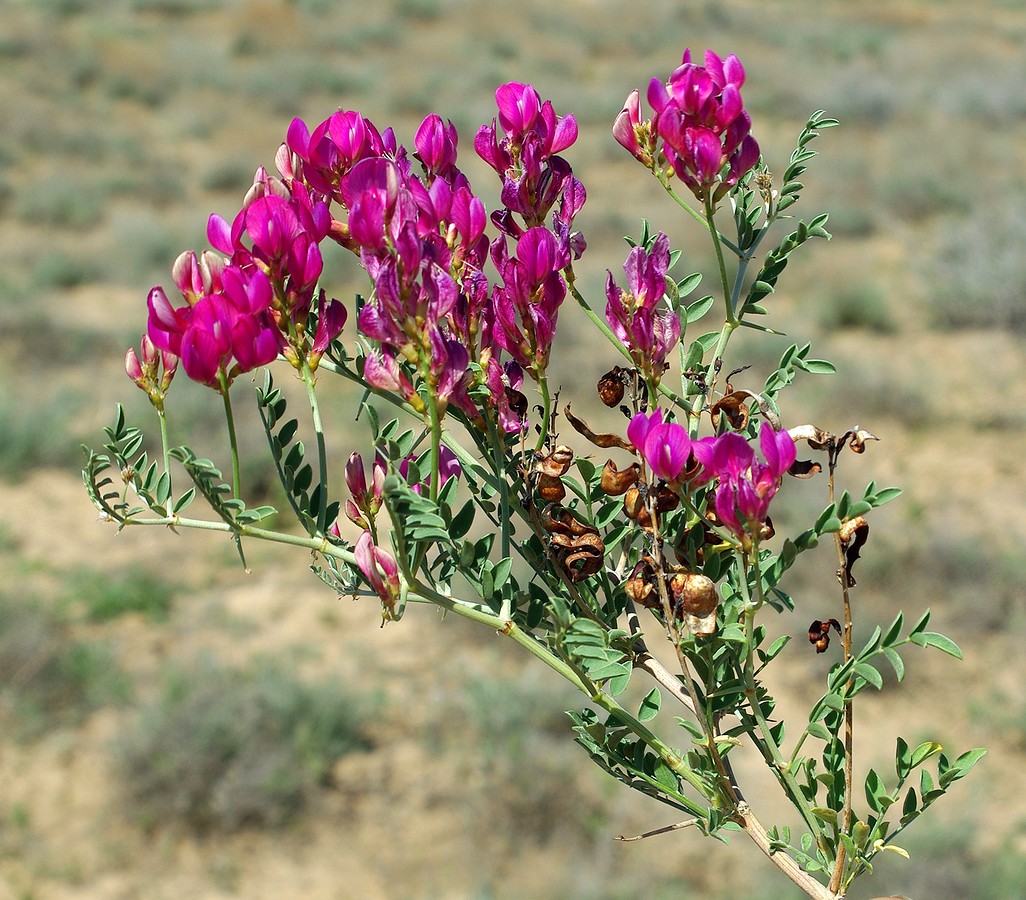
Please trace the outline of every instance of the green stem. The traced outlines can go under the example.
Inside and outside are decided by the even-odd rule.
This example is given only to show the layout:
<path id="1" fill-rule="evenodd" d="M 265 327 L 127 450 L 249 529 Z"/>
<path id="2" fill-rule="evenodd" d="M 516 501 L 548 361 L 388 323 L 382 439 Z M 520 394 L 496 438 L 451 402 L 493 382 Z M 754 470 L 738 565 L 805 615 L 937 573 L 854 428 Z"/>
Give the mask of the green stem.
<path id="1" fill-rule="evenodd" d="M 726 307 L 726 320 L 736 325 L 735 313 L 732 301 L 732 293 L 729 285 L 722 248 L 722 238 L 715 227 L 714 218 L 714 209 L 711 199 L 707 197 L 704 202 L 706 220 L 708 224 L 708 229 L 712 239 L 717 260 L 724 300 Z"/>
<path id="2" fill-rule="evenodd" d="M 489 443 L 493 458 L 493 465 L 499 485 L 500 515 L 499 519 L 501 539 L 500 550 L 501 558 L 510 557 L 510 508 L 509 485 L 505 476 L 506 466 L 506 455 L 495 418 L 487 416 L 487 428 Z M 512 591 L 508 589 L 504 593 L 500 613 L 501 619 L 506 620 L 511 617 Z"/>
<path id="3" fill-rule="evenodd" d="M 328 504 L 327 493 L 328 486 L 327 481 L 328 473 L 326 448 L 323 427 L 315 387 L 315 378 L 305 357 L 302 357 L 301 375 L 306 386 L 308 399 L 311 411 L 312 421 L 316 436 L 318 456 L 320 500 L 317 518 L 317 528 L 319 533 L 323 534 L 327 528 L 326 516 Z"/>
<path id="4" fill-rule="evenodd" d="M 229 394 L 229 382 L 223 368 L 218 371 L 220 390 L 223 400 L 228 430 L 231 457 L 232 463 L 233 497 L 237 499 L 241 498 L 239 453 L 237 437 L 231 401 Z"/>
<path id="5" fill-rule="evenodd" d="M 158 409 L 158 415 L 161 439 L 163 465 L 164 471 L 168 476 L 168 480 L 169 488 L 167 501 L 165 505 L 168 512 L 172 510 L 174 506 L 170 471 L 170 452 L 169 433 L 165 409 Z"/>
<path id="6" fill-rule="evenodd" d="M 793 805 L 797 808 L 810 831 L 816 838 L 818 847 L 822 848 L 823 824 L 815 817 L 790 768 L 784 759 L 762 710 L 755 677 L 755 621 L 759 610 L 764 603 L 757 541 L 750 552 L 756 587 L 756 597 L 752 598 L 748 585 L 747 569 L 743 557 L 738 581 L 742 589 L 744 604 L 744 626 L 746 641 L 746 653 L 743 665 L 744 688 L 757 730 L 757 734 L 750 731 L 771 769 Z"/>
<path id="7" fill-rule="evenodd" d="M 439 471 L 440 463 L 439 452 L 442 431 L 441 426 L 441 420 L 438 414 L 437 404 L 435 396 L 430 391 L 427 404 L 429 421 L 431 446 L 431 465 L 429 485 L 429 494 L 432 502 L 437 502 L 439 489 Z"/>
<path id="8" fill-rule="evenodd" d="M 847 694 L 844 706 L 844 799 L 838 826 L 843 834 L 850 834 L 851 828 L 853 792 L 853 699 L 851 695 L 855 682 L 854 674 L 847 683 Z M 835 545 L 839 566 L 838 572 L 841 584 L 844 622 L 842 636 L 843 660 L 846 665 L 852 659 L 852 640 L 853 626 L 846 555 L 839 533 L 834 533 Z M 839 890 L 844 872 L 846 851 L 842 842 L 838 848 L 837 856 L 829 887 L 835 892 Z M 837 453 L 833 446 L 828 450 L 829 462 L 828 498 L 831 505 L 835 499 L 835 480 Z"/>
<path id="9" fill-rule="evenodd" d="M 698 392 L 692 402 L 689 420 L 689 431 L 692 438 L 696 437 L 699 429 L 700 421 L 700 415 L 704 401 L 708 401 L 711 405 L 714 401 L 712 395 L 727 344 L 733 332 L 739 326 L 739 322 L 726 319 L 723 325 L 705 374 L 705 392 Z"/>
<path id="10" fill-rule="evenodd" d="M 715 234 L 714 226 L 708 216 L 696 210 L 673 189 L 669 176 L 665 172 L 665 171 L 655 173 L 660 183 L 674 202 L 684 211 L 698 222 L 705 228 Z M 738 247 L 720 234 L 719 239 L 731 252 L 740 257 L 742 254 Z"/>

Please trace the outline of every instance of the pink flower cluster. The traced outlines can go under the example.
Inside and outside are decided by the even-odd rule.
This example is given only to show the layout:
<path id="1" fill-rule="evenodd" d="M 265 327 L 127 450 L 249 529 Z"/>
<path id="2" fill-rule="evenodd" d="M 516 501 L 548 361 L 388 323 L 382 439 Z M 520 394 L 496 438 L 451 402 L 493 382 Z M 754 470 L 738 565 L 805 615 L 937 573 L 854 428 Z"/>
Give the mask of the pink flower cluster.
<path id="1" fill-rule="evenodd" d="M 517 402 L 524 372 L 540 379 L 548 363 L 559 308 L 568 290 L 561 271 L 584 250 L 584 241 L 570 229 L 585 200 L 585 191 L 560 153 L 575 141 L 578 129 L 573 116 L 559 117 L 530 85 L 512 82 L 497 89 L 498 118 L 478 131 L 474 148 L 502 179 L 502 207 L 490 216 L 500 234 L 489 243 L 487 209 L 457 165 L 456 128 L 436 115 L 426 117 L 416 132 L 412 157 L 389 129 L 381 132 L 358 112 L 339 110 L 311 130 L 297 117 L 275 157 L 280 179 L 260 168 L 239 212 L 231 222 L 212 214 L 206 231 L 214 252 L 181 254 L 172 274 L 185 303 L 176 307 L 159 286 L 150 291 L 148 335 L 156 349 L 179 356 L 189 377 L 222 390 L 238 375 L 283 356 L 295 366 L 314 369 L 347 320 L 345 307 L 317 288 L 324 264 L 320 248 L 326 238 L 359 255 L 375 289 L 359 314 L 358 331 L 375 343 L 364 362 L 363 376 L 373 387 L 398 393 L 421 412 L 429 402 L 441 416 L 451 403 L 477 422 L 482 413 L 471 393 L 488 387 L 489 403 L 504 430 L 524 429 L 526 404 Z M 492 285 L 483 270 L 490 256 L 499 273 Z"/>
<path id="2" fill-rule="evenodd" d="M 657 409 L 651 413 L 637 413 L 628 425 L 627 436 L 654 476 L 670 484 L 680 480 L 692 456 L 703 467 L 688 480 L 693 487 L 716 480 L 714 507 L 718 520 L 740 537 L 757 533 L 767 520 L 770 503 L 779 487 L 783 476 L 796 459 L 795 443 L 786 430 L 777 431 L 765 421 L 761 426 L 759 441 L 765 462 L 758 462 L 753 448 L 741 433 L 729 432 L 718 436 L 692 440 L 683 426 L 673 422 L 664 422 L 662 410 Z"/>
<path id="3" fill-rule="evenodd" d="M 301 183 L 286 185 L 260 168 L 238 214 L 230 225 L 220 216 L 212 215 L 208 222 L 208 240 L 223 256 L 210 252 L 181 254 L 173 266 L 172 275 L 186 306 L 174 307 L 161 286 L 155 287 L 149 294 L 148 336 L 157 348 L 180 356 L 188 377 L 222 390 L 239 374 L 269 363 L 281 353 L 298 367 L 301 355 L 314 370 L 330 342 L 340 333 L 347 317 L 344 305 L 315 291 L 323 266 L 319 243 L 326 237 L 331 221 L 326 204 L 313 198 Z M 308 321 L 316 298 L 318 321 L 316 333 L 308 339 Z"/>
<path id="4" fill-rule="evenodd" d="M 509 83 L 496 91 L 499 118 L 478 132 L 474 147 L 503 180 L 503 207 L 491 216 L 501 233 L 489 246 L 486 209 L 457 165 L 458 136 L 453 125 L 432 114 L 417 129 L 412 159 L 388 129 L 383 135 L 359 114 L 339 111 L 311 132 L 300 120 L 294 120 L 277 161 L 286 183 L 303 182 L 312 194 L 339 207 L 328 229 L 334 239 L 358 253 L 374 284 L 374 295 L 359 313 L 359 332 L 375 341 L 378 348 L 366 357 L 364 376 L 374 387 L 399 393 L 418 410 L 425 409 L 425 393 L 441 414 L 452 403 L 475 421 L 481 414 L 470 395 L 480 380 L 491 389 L 491 402 L 505 430 L 520 430 L 525 421 L 504 398 L 519 387 L 524 369 L 537 378 L 547 365 L 559 307 L 567 293 L 561 271 L 584 245 L 569 229 L 586 196 L 567 163 L 558 154 L 574 142 L 578 131 L 572 116 L 560 118 L 529 84 Z M 492 286 L 482 270 L 491 255 L 500 279 Z M 479 364 L 482 375 L 473 375 L 471 362 Z M 552 211 L 552 229 L 543 224 Z"/>
<path id="5" fill-rule="evenodd" d="M 622 291 L 616 284 L 611 272 L 607 272 L 606 293 L 607 297 L 606 318 L 613 333 L 630 351 L 632 359 L 645 378 L 655 385 L 659 384 L 667 356 L 680 339 L 681 327 L 680 317 L 668 311 L 661 313 L 655 310 L 665 294 L 665 283 L 670 260 L 668 237 L 660 231 L 650 251 L 639 245 L 630 251 L 624 266 L 628 282 L 628 291 Z"/>
<path id="6" fill-rule="evenodd" d="M 760 429 L 759 442 L 765 462 L 757 461 L 754 449 L 742 435 L 732 432 L 695 441 L 692 445 L 694 456 L 704 466 L 704 473 L 697 478 L 697 483 L 717 479 L 714 507 L 719 520 L 737 535 L 756 534 L 766 522 L 770 503 L 781 483 L 781 479 L 796 459 L 795 443 L 786 430 L 777 431 L 765 420 Z"/>
<path id="7" fill-rule="evenodd" d="M 712 51 L 706 51 L 703 66 L 692 62 L 690 50 L 685 50 L 682 63 L 664 83 L 653 77 L 646 96 L 654 114 L 650 120 L 642 122 L 639 91 L 635 90 L 629 95 L 624 108 L 615 121 L 612 132 L 617 141 L 647 166 L 655 167 L 659 151 L 677 176 L 699 200 L 715 203 L 758 162 L 759 146 L 750 133 L 751 118 L 744 108 L 740 92 L 745 78 L 744 68 L 734 54 L 722 59 Z"/>

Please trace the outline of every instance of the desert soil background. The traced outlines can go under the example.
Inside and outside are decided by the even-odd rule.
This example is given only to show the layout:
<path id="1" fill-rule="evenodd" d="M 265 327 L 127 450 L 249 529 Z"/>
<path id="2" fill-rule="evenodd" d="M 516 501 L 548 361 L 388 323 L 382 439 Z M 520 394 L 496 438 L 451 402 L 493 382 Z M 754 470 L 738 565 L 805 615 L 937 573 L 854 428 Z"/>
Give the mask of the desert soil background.
<path id="1" fill-rule="evenodd" d="M 339 107 L 358 109 L 406 142 L 428 111 L 452 118 L 461 131 L 461 164 L 484 195 L 498 192 L 470 149 L 472 132 L 493 116 L 493 89 L 505 80 L 529 81 L 582 125 L 570 158 L 590 197 L 578 223 L 589 239 L 581 282 L 597 307 L 605 268 L 617 271 L 644 214 L 695 261 L 707 254 L 701 236 L 611 139 L 608 128 L 629 90 L 672 71 L 685 47 L 738 53 L 749 72 L 744 94 L 764 153 L 779 173 L 808 114 L 821 106 L 843 123 L 821 138 L 800 214 L 830 213 L 834 241 L 816 244 L 793 263 L 770 305 L 788 340 L 732 345 L 729 366 L 751 364 L 759 383 L 791 338 L 838 363 L 838 376 L 806 378 L 785 398 L 784 421 L 810 420 L 836 431 L 858 422 L 883 439 L 862 457 L 845 460 L 845 486 L 900 484 L 907 494 L 875 515 L 856 595 L 859 622 L 890 621 L 899 605 L 914 619 L 925 607 L 966 652 L 963 664 L 929 652 L 909 654 L 907 681 L 866 699 L 859 713 L 858 765 L 890 766 L 894 735 L 992 751 L 976 772 L 906 837 L 912 860 L 886 859 L 852 897 L 901 892 L 917 898 L 1019 898 L 1026 875 L 1026 664 L 1022 650 L 1026 573 L 1022 445 L 1026 430 L 1026 13 L 1019 2 L 922 0 L 691 2 L 389 0 L 373 3 L 321 0 L 0 0 L 0 811 L 0 898 L 789 897 L 795 893 L 740 840 L 722 848 L 686 831 L 625 845 L 612 838 L 672 823 L 673 813 L 621 792 L 573 746 L 563 709 L 577 702 L 493 634 L 419 611 L 382 630 L 374 604 L 337 598 L 308 572 L 303 554 L 250 545 L 244 575 L 228 542 L 196 535 L 114 530 L 97 522 L 80 483 L 81 441 L 96 446 L 119 398 L 136 422 L 155 428 L 120 365 L 145 325 L 145 296 L 182 248 L 203 248 L 207 213 L 234 214 L 258 164 L 269 166 L 293 115 L 315 124 Z M 829 551 L 794 572 L 800 613 L 778 626 L 794 636 L 774 688 L 794 711 L 816 694 L 827 664 L 801 638 L 809 620 L 834 615 Z M 556 381 L 582 402 L 610 361 L 569 308 L 561 320 Z M 176 439 L 224 463 L 217 399 L 181 378 L 173 390 Z M 793 512 L 777 525 L 785 534 L 824 503 L 805 483 L 786 492 Z M 347 302 L 363 285 L 346 261 L 329 260 L 326 281 Z M 334 447 L 349 446 L 351 394 L 333 399 Z M 260 436 L 250 423 L 243 435 L 249 481 L 258 485 Z"/>

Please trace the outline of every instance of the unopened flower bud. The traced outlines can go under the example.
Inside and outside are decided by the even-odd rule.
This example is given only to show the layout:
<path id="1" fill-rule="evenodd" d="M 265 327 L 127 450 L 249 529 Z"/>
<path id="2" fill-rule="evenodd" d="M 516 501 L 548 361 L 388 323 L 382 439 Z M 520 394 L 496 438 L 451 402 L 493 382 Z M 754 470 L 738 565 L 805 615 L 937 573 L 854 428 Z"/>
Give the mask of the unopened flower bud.
<path id="1" fill-rule="evenodd" d="M 125 371 L 129 378 L 139 387 L 146 390 L 145 378 L 136 352 L 134 348 L 130 348 L 126 353 L 125 362 Z"/>

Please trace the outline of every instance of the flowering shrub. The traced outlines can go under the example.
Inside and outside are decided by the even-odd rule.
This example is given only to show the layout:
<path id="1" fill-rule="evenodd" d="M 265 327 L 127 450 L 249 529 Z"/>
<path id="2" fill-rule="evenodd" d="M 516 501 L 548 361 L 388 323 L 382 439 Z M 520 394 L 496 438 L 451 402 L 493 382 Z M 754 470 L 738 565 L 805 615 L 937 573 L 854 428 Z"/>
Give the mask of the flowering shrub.
<path id="1" fill-rule="evenodd" d="M 501 179 L 501 206 L 490 214 L 459 167 L 454 125 L 432 114 L 418 127 L 412 152 L 357 112 L 340 110 L 313 128 L 296 118 L 276 155 L 277 177 L 260 168 L 233 222 L 211 215 L 207 231 L 212 250 L 182 253 L 171 270 L 181 303 L 153 287 L 141 355 L 130 349 L 125 368 L 159 415 L 163 458 L 152 461 L 120 409 L 101 453 L 89 452 L 84 483 L 103 517 L 119 525 L 175 525 L 229 533 L 242 556 L 244 539 L 278 541 L 315 554 L 314 572 L 337 593 L 377 598 L 385 621 L 399 621 L 410 604 L 431 604 L 494 629 L 581 690 L 589 706 L 570 713 L 578 744 L 614 779 L 688 815 L 687 823 L 710 837 L 741 830 L 809 897 L 840 897 L 884 849 L 903 853 L 895 838 L 984 755 L 976 749 L 951 759 L 937 743 L 896 743 L 894 774 L 864 773 L 864 804 L 855 785 L 853 706 L 862 690 L 881 687 L 883 660 L 902 678 L 908 645 L 931 646 L 958 657 L 958 645 L 928 628 L 928 611 L 909 628 L 900 613 L 859 649 L 853 644 L 852 567 L 867 543 L 871 512 L 900 493 L 871 483 L 860 495 L 836 490 L 837 471 L 846 449 L 861 453 L 876 437 L 857 426 L 834 430 L 782 420 L 778 397 L 800 373 L 830 373 L 832 364 L 793 344 L 761 382 L 746 368 L 723 373 L 729 338 L 741 326 L 757 329 L 790 255 L 826 233 L 826 215 L 795 222 L 769 253 L 760 247 L 800 198 L 813 139 L 836 122 L 816 111 L 779 179 L 762 159 L 740 94 L 746 74 L 738 58 L 707 52 L 701 65 L 688 52 L 666 81 L 652 79 L 647 120 L 634 90 L 613 124 L 613 134 L 698 224 L 695 238 L 712 245 L 721 295 L 692 298 L 701 276 L 670 274 L 681 255 L 645 222 L 623 265 L 626 289 L 609 272 L 603 318 L 577 288 L 574 264 L 588 248 L 573 224 L 587 197 L 567 158 L 578 128 L 527 84 L 509 83 L 496 90 L 497 116 L 477 132 L 472 146 Z M 266 370 L 256 396 L 274 467 L 302 534 L 261 526 L 276 510 L 246 505 L 240 480 L 231 391 L 238 375 L 285 362 L 307 387 L 309 424 L 286 416 L 286 401 Z M 569 298 L 608 340 L 615 364 L 598 380 L 597 394 L 620 422 L 611 432 L 597 432 L 568 405 L 556 409 L 547 376 L 560 313 Z M 167 398 L 180 364 L 186 376 L 217 391 L 224 401 L 232 477 L 228 485 L 212 462 L 169 442 Z M 812 621 L 806 650 L 767 637 L 766 613 L 811 615 L 786 591 L 785 576 L 797 557 L 824 538 L 833 542 L 838 561 L 837 617 Z M 784 724 L 762 676 L 784 654 L 828 651 L 831 632 L 841 635 L 821 693 L 805 720 Z M 326 447 L 320 397 L 333 375 L 360 385 L 375 451 L 369 472 L 361 455 Z M 734 757 L 752 745 L 795 811 L 801 830 L 762 824 L 734 775 Z M 796 477 L 824 482 L 824 508 L 807 530 L 777 537 L 770 510 Z M 370 280 L 369 298 L 349 310 L 320 284 L 325 251 L 357 255 Z M 343 497 L 333 499 L 328 460 L 346 456 Z M 623 704 L 630 680 L 652 681 L 638 709 Z M 677 661 L 674 672 L 649 652 L 651 641 L 667 641 Z M 597 467 L 582 442 L 615 452 Z M 313 435 L 317 460 L 308 462 L 300 431 Z M 186 515 L 202 499 L 216 518 Z M 723 319 L 711 331 L 700 328 L 717 308 Z"/>

